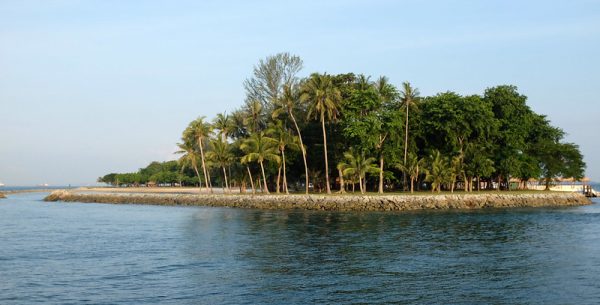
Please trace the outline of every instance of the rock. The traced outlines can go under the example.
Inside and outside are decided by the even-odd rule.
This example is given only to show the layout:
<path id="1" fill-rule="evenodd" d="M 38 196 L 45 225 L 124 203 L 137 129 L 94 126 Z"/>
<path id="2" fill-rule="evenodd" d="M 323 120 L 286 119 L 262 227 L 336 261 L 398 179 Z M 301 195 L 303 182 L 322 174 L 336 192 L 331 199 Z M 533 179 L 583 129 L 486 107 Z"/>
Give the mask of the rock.
<path id="1" fill-rule="evenodd" d="M 564 194 L 550 192 L 530 194 L 509 193 L 487 194 L 468 194 L 398 195 L 336 195 L 332 196 L 318 195 L 202 195 L 176 194 L 151 194 L 113 193 L 73 193 L 63 190 L 58 190 L 53 192 L 43 200 L 48 201 L 85 202 L 97 202 L 119 204 L 189 205 L 267 209 L 293 209 L 343 211 L 396 211 L 426 209 L 465 209 L 519 207 L 560 206 L 569 206 L 591 204 L 590 200 L 583 195 L 574 193 Z"/>
<path id="2" fill-rule="evenodd" d="M 7 197 L 3 194 L 5 193 L 0 192 L 0 199 L 5 198 Z"/>
<path id="3" fill-rule="evenodd" d="M 54 191 L 50 194 L 44 198 L 44 201 L 54 202 L 62 200 L 67 197 L 70 193 L 64 190 L 58 190 Z"/>

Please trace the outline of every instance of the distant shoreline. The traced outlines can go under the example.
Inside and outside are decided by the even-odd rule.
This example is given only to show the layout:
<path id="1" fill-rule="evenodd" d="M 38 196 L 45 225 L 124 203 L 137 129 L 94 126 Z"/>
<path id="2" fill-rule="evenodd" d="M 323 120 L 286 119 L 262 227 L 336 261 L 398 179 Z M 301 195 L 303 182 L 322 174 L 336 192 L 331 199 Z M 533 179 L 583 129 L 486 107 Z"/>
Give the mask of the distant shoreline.
<path id="1" fill-rule="evenodd" d="M 547 207 L 578 206 L 591 204 L 590 200 L 581 194 L 556 192 L 512 192 L 490 193 L 452 193 L 432 194 L 422 193 L 414 195 L 407 194 L 359 195 L 348 194 L 344 195 L 328 195 L 306 194 L 284 195 L 220 194 L 201 194 L 158 192 L 141 193 L 137 192 L 106 192 L 81 189 L 73 191 L 62 190 L 53 192 L 43 200 L 51 202 L 59 201 L 70 202 L 124 204 L 136 204 L 182 206 L 208 206 L 275 210 L 280 209 L 289 210 L 293 209 L 337 211 L 398 211 L 452 209 L 465 210 L 491 208 L 535 207 Z"/>

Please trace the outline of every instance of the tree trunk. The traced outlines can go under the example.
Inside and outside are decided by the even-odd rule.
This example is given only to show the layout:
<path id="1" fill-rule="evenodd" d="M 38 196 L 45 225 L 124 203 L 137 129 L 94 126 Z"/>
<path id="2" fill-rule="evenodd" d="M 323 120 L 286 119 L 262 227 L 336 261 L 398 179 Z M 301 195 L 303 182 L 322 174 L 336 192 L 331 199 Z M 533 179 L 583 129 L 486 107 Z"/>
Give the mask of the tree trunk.
<path id="1" fill-rule="evenodd" d="M 260 165 L 263 178 L 264 189 L 267 194 L 269 194 L 270 193 L 268 189 L 266 177 L 264 170 L 263 162 L 261 160 Z"/>
<path id="2" fill-rule="evenodd" d="M 414 179 L 415 181 L 414 177 L 411 176 L 410 179 L 410 190 L 411 194 L 414 193 Z"/>
<path id="3" fill-rule="evenodd" d="M 306 189 L 305 191 L 307 195 L 309 192 L 309 179 L 307 163 L 306 158 L 306 152 L 303 143 L 301 133 L 292 111 L 290 109 L 289 111 L 290 117 L 291 117 L 297 131 L 299 139 L 301 151 L 302 153 L 305 172 L 305 185 Z"/>
<path id="4" fill-rule="evenodd" d="M 404 165 L 406 166 L 407 159 L 408 141 L 408 131 L 409 111 L 409 103 L 407 99 L 406 108 L 406 112 L 405 131 L 404 152 Z M 406 174 L 407 173 L 403 172 L 403 189 L 406 190 Z"/>
<path id="5" fill-rule="evenodd" d="M 203 150 L 202 138 L 200 137 L 198 137 L 199 146 L 201 154 L 202 167 L 203 169 L 205 181 L 206 186 L 210 193 L 212 193 L 212 188 L 211 188 L 209 183 L 207 171 L 205 163 L 205 158 Z"/>
<path id="6" fill-rule="evenodd" d="M 477 182 L 477 191 L 479 192 L 481 189 L 480 180 L 480 176 L 477 176 L 476 180 Z"/>
<path id="7" fill-rule="evenodd" d="M 223 166 L 222 168 L 224 176 L 225 182 L 225 187 L 228 193 L 229 192 L 230 192 L 229 188 L 227 175 L 225 167 Z"/>
<path id="8" fill-rule="evenodd" d="M 380 160 L 380 165 L 379 182 L 379 188 L 378 192 L 381 194 L 385 193 L 384 192 L 383 187 L 383 176 L 384 160 L 383 153 L 381 153 Z"/>
<path id="9" fill-rule="evenodd" d="M 279 194 L 280 192 L 280 188 L 281 172 L 282 168 L 281 164 L 278 168 L 278 172 L 276 184 L 276 194 Z"/>
<path id="10" fill-rule="evenodd" d="M 499 175 L 497 181 L 498 185 L 497 187 L 497 191 L 500 191 L 501 179 L 501 175 Z"/>
<path id="11" fill-rule="evenodd" d="M 282 156 L 283 174 L 283 184 L 284 190 L 286 194 L 289 194 L 288 186 L 287 182 L 286 167 L 285 151 L 283 149 L 282 151 Z"/>
<path id="12" fill-rule="evenodd" d="M 199 189 L 200 193 L 202 191 L 201 184 L 201 178 L 196 164 L 194 164 L 193 167 L 195 171 L 198 178 L 199 184 Z"/>
<path id="13" fill-rule="evenodd" d="M 327 148 L 327 142 L 325 125 L 325 121 L 324 112 L 321 112 L 321 119 L 323 135 L 324 150 L 325 164 L 326 186 L 327 194 L 331 194 L 331 191 L 329 179 L 328 165 Z"/>
<path id="14" fill-rule="evenodd" d="M 343 174 L 342 170 L 338 169 L 339 176 L 340 180 L 340 190 L 339 192 L 343 194 L 344 192 L 345 194 L 345 188 Z"/>
<path id="15" fill-rule="evenodd" d="M 251 185 L 252 190 L 252 194 L 255 194 L 256 193 L 253 179 L 249 166 L 247 166 L 247 169 Z"/>
<path id="16" fill-rule="evenodd" d="M 364 191 L 363 182 L 363 178 L 359 177 L 359 185 L 361 194 L 362 194 L 366 193 Z"/>
<path id="17" fill-rule="evenodd" d="M 262 194 L 263 192 L 264 194 L 264 188 L 260 185 L 262 185 L 261 177 L 260 173 L 257 179 L 257 189 L 260 188 Z"/>

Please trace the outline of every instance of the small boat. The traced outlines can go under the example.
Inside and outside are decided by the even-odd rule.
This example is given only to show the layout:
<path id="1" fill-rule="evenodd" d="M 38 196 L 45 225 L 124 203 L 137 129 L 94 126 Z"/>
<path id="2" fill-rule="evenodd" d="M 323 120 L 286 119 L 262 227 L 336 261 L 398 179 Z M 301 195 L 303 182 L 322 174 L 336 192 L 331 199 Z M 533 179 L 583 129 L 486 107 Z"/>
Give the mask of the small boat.
<path id="1" fill-rule="evenodd" d="M 2 187 L 6 185 L 0 182 L 0 187 Z"/>

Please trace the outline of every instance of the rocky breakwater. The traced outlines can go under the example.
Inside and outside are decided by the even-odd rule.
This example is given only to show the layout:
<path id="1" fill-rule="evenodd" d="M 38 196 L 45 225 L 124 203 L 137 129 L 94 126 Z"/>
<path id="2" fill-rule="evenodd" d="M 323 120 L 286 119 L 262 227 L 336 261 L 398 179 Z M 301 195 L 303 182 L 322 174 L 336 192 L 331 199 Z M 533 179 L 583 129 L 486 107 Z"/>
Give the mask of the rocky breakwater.
<path id="1" fill-rule="evenodd" d="M 0 199 L 5 198 L 7 197 L 3 194 L 5 193 L 0 192 Z"/>
<path id="2" fill-rule="evenodd" d="M 532 193 L 498 193 L 464 194 L 398 195 L 263 195 L 220 195 L 160 194 L 118 193 L 80 193 L 61 190 L 53 192 L 44 199 L 46 201 L 82 202 L 95 203 L 130 204 L 172 205 L 191 206 L 210 206 L 263 209 L 294 209 L 340 211 L 399 211 L 433 209 L 465 209 L 529 207 L 575 206 L 591 204 L 590 200 L 581 194 L 573 193 L 546 192 Z"/>

